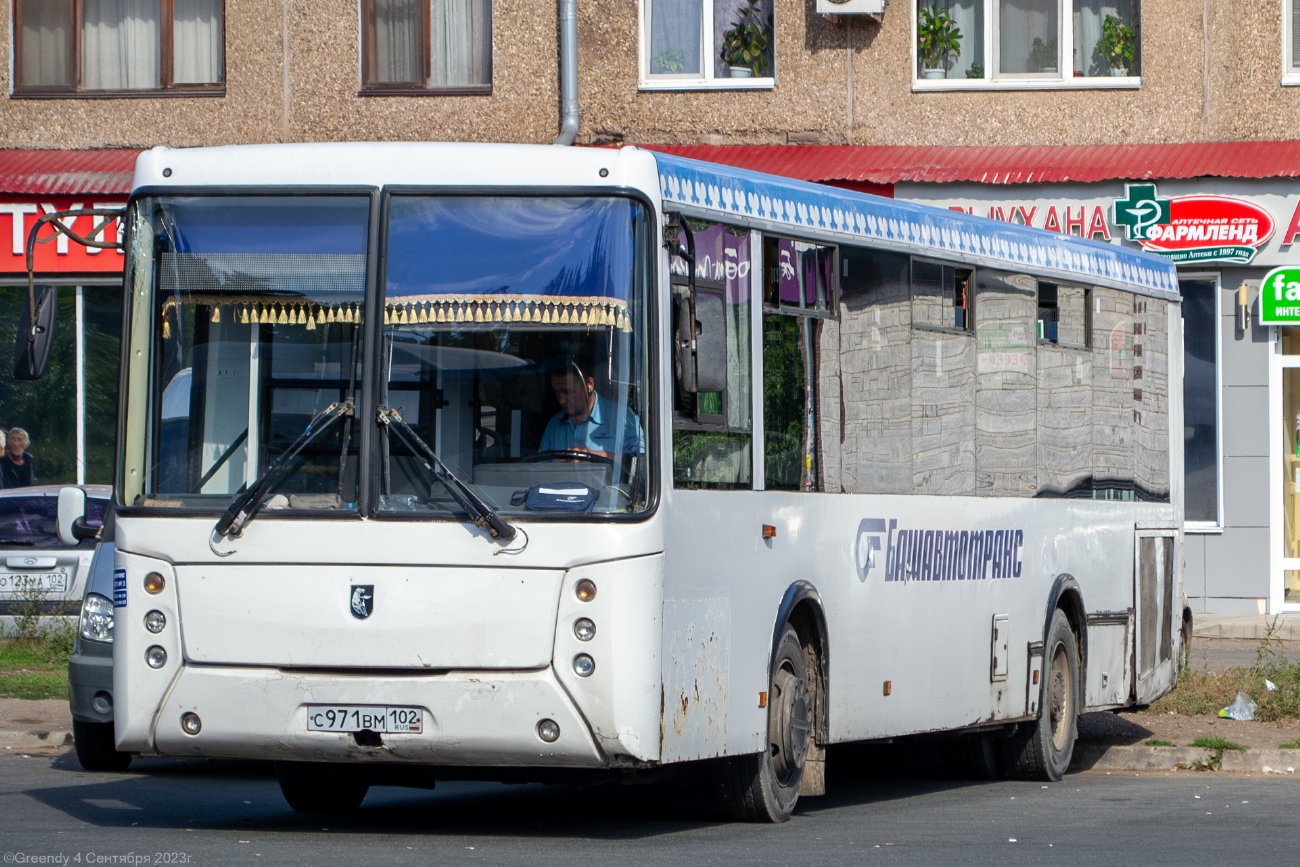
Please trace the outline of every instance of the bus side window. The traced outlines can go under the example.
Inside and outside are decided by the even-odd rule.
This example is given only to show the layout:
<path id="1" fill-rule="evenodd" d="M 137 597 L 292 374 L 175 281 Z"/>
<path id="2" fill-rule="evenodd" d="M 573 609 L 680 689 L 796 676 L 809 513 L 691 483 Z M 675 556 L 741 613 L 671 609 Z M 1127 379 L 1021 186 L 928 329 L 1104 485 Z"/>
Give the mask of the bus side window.
<path id="1" fill-rule="evenodd" d="M 826 378 L 821 368 L 819 347 L 830 331 L 837 333 L 838 325 L 833 319 L 836 306 L 835 248 L 775 237 L 764 238 L 765 269 L 763 330 L 764 484 L 768 490 L 812 491 L 838 487 L 838 483 L 826 485 L 824 469 L 826 451 L 821 440 L 832 435 L 821 422 L 827 407 L 838 415 L 838 399 L 830 408 L 820 399 Z M 838 430 L 831 445 L 834 463 L 838 464 Z M 838 365 L 834 366 L 834 379 L 838 379 Z M 833 390 L 838 398 L 838 381 Z"/>
<path id="2" fill-rule="evenodd" d="M 726 341 L 725 388 L 721 391 L 690 391 L 684 388 L 682 376 L 674 376 L 673 437 L 673 487 L 681 489 L 748 489 L 752 487 L 752 452 L 750 255 L 750 233 L 746 230 L 700 221 L 690 220 L 695 242 L 697 302 L 701 297 L 714 304 L 720 297 Z M 686 321 L 691 307 L 687 262 L 675 256 L 670 259 L 673 337 L 689 333 Z"/>

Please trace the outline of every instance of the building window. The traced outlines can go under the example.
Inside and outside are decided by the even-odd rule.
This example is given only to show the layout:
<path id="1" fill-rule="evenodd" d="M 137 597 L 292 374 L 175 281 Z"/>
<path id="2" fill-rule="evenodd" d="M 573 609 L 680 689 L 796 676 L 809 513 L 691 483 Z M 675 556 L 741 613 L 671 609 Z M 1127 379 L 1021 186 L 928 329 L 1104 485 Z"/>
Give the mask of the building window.
<path id="1" fill-rule="evenodd" d="M 1221 320 L 1218 305 L 1219 282 L 1213 275 L 1197 278 L 1182 278 L 1179 282 L 1182 304 L 1184 354 L 1183 387 L 1184 413 L 1184 510 L 1187 529 L 1218 529 L 1221 525 L 1221 470 L 1218 344 L 1218 324 Z"/>
<path id="2" fill-rule="evenodd" d="M 1026 87 L 1059 86 L 1131 86 L 1139 74 L 1139 0 L 917 0 L 915 23 L 916 80 L 924 87 L 1005 86 Z"/>
<path id="3" fill-rule="evenodd" d="M 220 92 L 224 79 L 224 0 L 15 0 L 14 7 L 15 95 L 50 96 L 77 94 L 173 91 L 189 93 Z"/>
<path id="4" fill-rule="evenodd" d="M 363 92 L 382 94 L 421 92 L 446 93 L 451 92 L 490 93 L 492 80 L 492 0 L 362 0 Z"/>
<path id="5" fill-rule="evenodd" d="M 1300 0 L 1284 0 L 1284 20 L 1283 35 L 1284 39 L 1283 56 L 1283 83 L 1290 85 L 1300 85 Z"/>
<path id="6" fill-rule="evenodd" d="M 773 0 L 642 0 L 642 87 L 674 89 L 751 87 L 769 88 L 774 85 L 774 33 Z"/>

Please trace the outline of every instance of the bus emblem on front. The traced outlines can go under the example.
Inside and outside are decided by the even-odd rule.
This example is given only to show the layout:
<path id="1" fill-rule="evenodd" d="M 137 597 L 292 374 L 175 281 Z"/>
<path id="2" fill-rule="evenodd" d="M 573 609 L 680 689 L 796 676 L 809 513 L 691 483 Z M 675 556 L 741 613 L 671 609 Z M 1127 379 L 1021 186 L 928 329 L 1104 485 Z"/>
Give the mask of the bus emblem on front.
<path id="1" fill-rule="evenodd" d="M 352 615 L 358 619 L 367 619 L 374 611 L 374 585 L 351 585 L 350 606 Z"/>

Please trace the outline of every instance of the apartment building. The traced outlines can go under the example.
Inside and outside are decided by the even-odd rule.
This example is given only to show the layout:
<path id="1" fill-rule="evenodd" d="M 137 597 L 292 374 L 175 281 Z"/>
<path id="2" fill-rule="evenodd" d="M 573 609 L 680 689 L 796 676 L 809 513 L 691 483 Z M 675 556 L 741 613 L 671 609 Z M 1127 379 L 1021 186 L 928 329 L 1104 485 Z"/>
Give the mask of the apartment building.
<path id="1" fill-rule="evenodd" d="M 577 0 L 579 144 L 645 145 L 1154 250 L 1176 260 L 1184 275 L 1187 346 L 1187 587 L 1197 611 L 1300 611 L 1300 502 L 1296 440 L 1300 405 L 1300 325 L 1264 325 L 1259 316 L 1260 281 L 1274 268 L 1300 264 L 1300 144 L 1291 140 L 1300 110 L 1300 3 L 1292 0 L 612 0 Z M 557 0 L 8 0 L 0 34 L 0 238 L 13 237 L 0 260 L 0 341 L 9 333 L 24 271 L 22 236 L 43 210 L 123 201 L 138 148 L 286 141 L 433 140 L 552 142 L 561 123 Z M 76 332 L 41 388 L 0 382 L 0 423 L 31 429 L 47 482 L 109 479 L 120 254 L 77 250 L 59 241 L 37 250 L 41 279 L 61 285 L 62 322 Z"/>

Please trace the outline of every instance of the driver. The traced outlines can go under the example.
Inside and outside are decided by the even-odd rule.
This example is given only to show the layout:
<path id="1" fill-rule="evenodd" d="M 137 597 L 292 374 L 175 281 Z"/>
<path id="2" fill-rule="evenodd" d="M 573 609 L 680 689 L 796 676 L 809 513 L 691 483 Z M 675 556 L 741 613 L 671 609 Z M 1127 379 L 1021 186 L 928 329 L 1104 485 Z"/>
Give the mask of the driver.
<path id="1" fill-rule="evenodd" d="M 584 375 L 575 363 L 571 363 L 550 373 L 550 382 L 561 409 L 548 423 L 542 435 L 539 451 L 579 451 L 614 459 L 627 455 L 642 455 L 645 447 L 644 433 L 635 414 L 629 408 L 621 413 L 616 403 L 595 392 L 594 377 Z"/>

